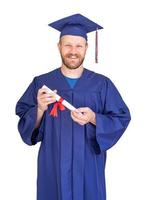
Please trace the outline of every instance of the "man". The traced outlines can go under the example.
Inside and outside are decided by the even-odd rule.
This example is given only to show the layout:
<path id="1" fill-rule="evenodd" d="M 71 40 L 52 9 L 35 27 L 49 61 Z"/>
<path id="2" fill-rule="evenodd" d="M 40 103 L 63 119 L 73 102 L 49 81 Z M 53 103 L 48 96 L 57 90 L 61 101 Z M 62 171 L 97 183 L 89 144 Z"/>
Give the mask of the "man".
<path id="1" fill-rule="evenodd" d="M 33 145 L 40 141 L 41 143 L 38 160 L 37 200 L 106 200 L 105 177 L 105 173 L 106 151 L 114 145 L 119 139 L 127 127 L 130 120 L 130 113 L 114 84 L 106 77 L 88 70 L 83 67 L 83 63 L 88 45 L 87 42 L 87 32 L 103 28 L 80 14 L 76 14 L 62 19 L 49 25 L 61 32 L 60 39 L 58 46 L 62 60 L 62 66 L 53 71 L 34 78 L 34 79 L 18 102 L 16 108 L 16 113 L 20 118 L 18 126 L 22 139 L 29 145 Z M 64 99 L 77 108 L 76 110 L 70 112 L 68 109 L 62 110 L 58 108 L 57 113 L 57 117 L 53 117 L 52 110 L 57 105 L 55 95 L 56 92 Z M 55 91 L 51 94 L 44 88 L 41 87 L 45 85 Z"/>

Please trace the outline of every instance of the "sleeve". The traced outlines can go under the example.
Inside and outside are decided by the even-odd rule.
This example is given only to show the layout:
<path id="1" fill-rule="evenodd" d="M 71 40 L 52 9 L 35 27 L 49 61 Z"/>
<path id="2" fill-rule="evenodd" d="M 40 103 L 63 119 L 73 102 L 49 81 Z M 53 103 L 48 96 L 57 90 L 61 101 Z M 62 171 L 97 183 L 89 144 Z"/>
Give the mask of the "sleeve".
<path id="1" fill-rule="evenodd" d="M 96 136 L 97 142 L 99 146 L 100 151 L 105 151 L 112 147 L 119 139 L 122 135 L 126 129 L 131 119 L 129 110 L 118 91 L 112 82 L 107 77 L 107 79 L 104 84 L 101 91 L 101 101 L 102 107 L 103 112 L 96 113 Z"/>
<path id="2" fill-rule="evenodd" d="M 34 78 L 34 79 L 25 92 L 19 100 L 16 105 L 16 115 L 18 115 L 20 119 L 19 120 L 18 125 L 18 129 L 22 138 L 22 139 L 25 143 L 29 145 L 33 145 L 42 140 L 42 123 L 41 123 L 39 128 L 35 129 L 35 125 L 37 116 L 37 89 L 36 78 Z"/>

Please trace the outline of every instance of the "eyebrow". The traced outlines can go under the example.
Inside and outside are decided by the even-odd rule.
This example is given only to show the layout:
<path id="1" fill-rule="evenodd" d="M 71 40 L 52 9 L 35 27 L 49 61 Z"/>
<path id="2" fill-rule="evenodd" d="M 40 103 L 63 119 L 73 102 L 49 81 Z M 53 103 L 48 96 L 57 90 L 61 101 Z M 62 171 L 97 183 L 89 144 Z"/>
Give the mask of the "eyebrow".
<path id="1" fill-rule="evenodd" d="M 72 41 L 64 41 L 64 45 L 73 45 L 73 43 L 70 42 Z M 80 45 L 81 46 L 89 44 L 87 42 L 87 40 L 85 44 L 83 42 L 83 44 L 78 42 L 78 43 L 75 44 L 76 46 Z M 59 43 L 62 44 L 62 40 L 60 38 Z"/>

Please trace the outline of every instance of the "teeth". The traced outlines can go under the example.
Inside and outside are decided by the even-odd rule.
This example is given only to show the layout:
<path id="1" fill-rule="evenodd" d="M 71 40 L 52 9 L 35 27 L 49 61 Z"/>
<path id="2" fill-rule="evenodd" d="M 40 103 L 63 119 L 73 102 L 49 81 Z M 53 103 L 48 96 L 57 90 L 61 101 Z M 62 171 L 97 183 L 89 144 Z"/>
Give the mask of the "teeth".
<path id="1" fill-rule="evenodd" d="M 68 55 L 68 58 L 71 59 L 77 59 L 79 57 L 76 55 Z"/>
<path id="2" fill-rule="evenodd" d="M 71 57 L 69 58 L 75 59 L 78 57 Z"/>

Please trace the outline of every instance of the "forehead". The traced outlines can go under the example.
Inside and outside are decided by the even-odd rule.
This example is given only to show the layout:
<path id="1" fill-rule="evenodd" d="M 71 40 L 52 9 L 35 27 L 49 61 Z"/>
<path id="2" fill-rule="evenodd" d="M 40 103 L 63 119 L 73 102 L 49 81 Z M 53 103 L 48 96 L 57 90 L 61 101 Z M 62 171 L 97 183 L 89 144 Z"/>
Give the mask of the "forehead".
<path id="1" fill-rule="evenodd" d="M 80 36 L 69 35 L 66 35 L 62 36 L 60 40 L 61 40 L 62 43 L 67 43 L 67 42 L 76 44 L 80 43 L 81 44 L 86 44 L 86 39 Z"/>

